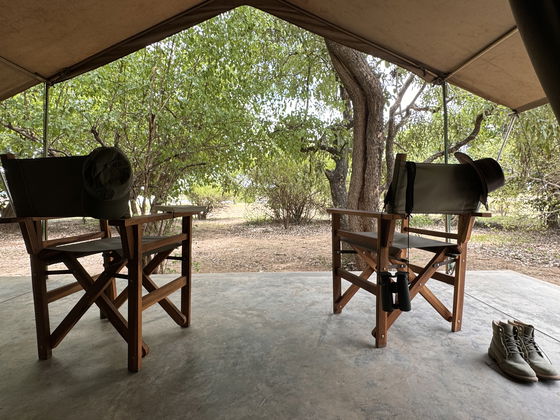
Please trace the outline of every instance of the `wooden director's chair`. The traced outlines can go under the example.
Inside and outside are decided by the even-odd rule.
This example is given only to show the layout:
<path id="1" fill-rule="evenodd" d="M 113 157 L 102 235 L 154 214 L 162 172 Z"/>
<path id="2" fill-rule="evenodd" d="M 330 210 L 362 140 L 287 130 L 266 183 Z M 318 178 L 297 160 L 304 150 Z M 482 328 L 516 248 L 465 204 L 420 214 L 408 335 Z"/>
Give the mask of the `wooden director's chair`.
<path id="1" fill-rule="evenodd" d="M 404 310 L 410 310 L 410 301 L 418 294 L 422 295 L 445 320 L 451 323 L 451 330 L 455 332 L 461 330 L 468 243 L 476 217 L 488 217 L 492 214 L 477 212 L 479 201 L 486 203 L 486 193 L 503 185 L 503 174 L 497 162 L 492 159 L 485 159 L 474 162 L 463 154 L 457 154 L 458 159 L 463 156 L 470 161 L 459 165 L 419 164 L 406 162 L 406 155 L 398 154 L 395 163 L 395 170 L 390 188 L 386 198 L 386 212 L 381 213 L 357 210 L 331 208 L 327 210 L 332 216 L 333 306 L 333 312 L 338 315 L 360 288 L 376 296 L 376 326 L 372 332 L 377 347 L 386 347 L 388 330 Z M 458 218 L 456 234 L 410 227 L 408 215 L 415 213 L 456 214 Z M 377 222 L 377 232 L 352 232 L 341 227 L 342 216 L 355 216 L 375 218 Z M 426 285 L 430 278 L 453 286 L 453 303 L 450 311 Z M 344 269 L 341 264 L 342 253 L 355 253 L 366 268 L 358 275 Z M 423 265 L 414 264 L 408 261 L 407 250 L 411 248 L 416 248 L 432 255 L 427 264 Z M 454 264 L 454 275 L 437 271 Z M 342 278 L 352 283 L 342 294 Z M 375 283 L 369 279 L 375 273 L 376 279 Z M 392 275 L 389 270 L 397 269 L 396 275 Z M 395 231 L 400 224 L 400 232 Z"/>
<path id="2" fill-rule="evenodd" d="M 8 191 L 17 217 L 0 219 L 0 223 L 18 223 L 30 258 L 39 360 L 51 358 L 53 348 L 57 346 L 91 306 L 95 304 L 100 308 L 102 317 L 107 319 L 128 343 L 128 370 L 135 372 L 140 369 L 142 357 L 148 354 L 149 349 L 142 339 L 142 311 L 157 302 L 180 327 L 189 327 L 191 318 L 191 248 L 192 216 L 201 210 L 194 208 L 184 211 L 172 211 L 144 216 L 128 217 L 128 202 L 132 173 L 129 162 L 117 148 L 99 148 L 87 156 L 62 157 L 35 159 L 17 159 L 10 154 L 0 155 Z M 79 216 L 99 218 L 99 231 L 80 235 L 47 240 L 43 238 L 42 222 L 48 219 Z M 48 304 L 80 291 L 84 292 L 82 296 L 55 329 L 51 333 Z M 176 217 L 182 217 L 182 232 L 171 237 L 149 237 L 142 235 L 146 223 L 171 219 Z M 181 276 L 160 287 L 149 277 L 165 259 L 177 259 L 181 261 Z M 80 263 L 79 258 L 99 253 L 102 272 L 91 276 Z M 72 274 L 77 281 L 48 291 L 47 277 L 61 274 Z M 176 290 L 181 290 L 180 310 L 167 297 Z M 116 278 L 127 279 L 128 285 L 117 295 Z M 117 309 L 128 300 L 128 320 Z M 49 266 L 62 262 L 67 269 L 49 271 Z M 169 255 L 177 248 L 181 250 L 180 258 Z M 114 226 L 119 235 L 113 238 L 110 226 Z M 149 292 L 143 296 L 142 288 Z M 120 273 L 126 267 L 127 273 Z"/>

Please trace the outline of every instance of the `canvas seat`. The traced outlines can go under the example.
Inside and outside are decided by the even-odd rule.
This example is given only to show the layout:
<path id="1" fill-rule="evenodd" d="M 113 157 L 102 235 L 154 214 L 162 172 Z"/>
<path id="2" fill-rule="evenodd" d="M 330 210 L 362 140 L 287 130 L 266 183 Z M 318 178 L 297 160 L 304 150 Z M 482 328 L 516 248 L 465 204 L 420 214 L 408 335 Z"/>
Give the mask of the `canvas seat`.
<path id="1" fill-rule="evenodd" d="M 415 235 L 410 235 L 403 233 L 395 232 L 389 249 L 390 255 L 395 255 L 400 254 L 401 251 L 408 248 L 420 249 L 433 252 L 435 250 L 442 247 L 449 247 L 449 243 Z M 375 251 L 377 248 L 377 232 L 359 232 L 355 235 L 347 236 L 341 235 L 341 240 L 353 245 L 363 248 L 369 251 Z M 459 253 L 458 249 L 455 247 L 455 253 Z"/>
<path id="2" fill-rule="evenodd" d="M 123 250 L 121 237 L 110 237 L 91 241 L 87 241 L 55 246 L 45 248 L 45 249 L 60 252 L 64 252 L 88 255 L 104 252 L 108 252 L 113 251 L 121 255 Z M 177 244 L 171 244 L 166 246 L 155 249 L 145 249 L 142 254 L 153 254 L 168 250 L 172 250 L 176 248 Z M 148 245 L 157 241 L 166 238 L 163 236 L 143 236 L 143 244 Z"/>
<path id="3" fill-rule="evenodd" d="M 464 154 L 455 155 L 465 163 L 457 165 L 417 164 L 406 161 L 406 155 L 400 153 L 396 159 L 393 177 L 386 199 L 386 211 L 382 213 L 359 210 L 329 208 L 332 220 L 333 302 L 333 312 L 338 315 L 359 290 L 364 290 L 376 296 L 376 325 L 372 332 L 377 347 L 383 347 L 387 344 L 389 328 L 403 312 L 411 309 L 411 302 L 418 294 L 422 295 L 451 327 L 452 332 L 461 330 L 468 243 L 476 217 L 489 217 L 490 213 L 478 212 L 480 202 L 487 203 L 487 194 L 504 184 L 503 172 L 496 161 L 489 159 L 474 162 Z M 446 232 L 410 227 L 410 215 L 417 213 L 457 215 L 457 232 Z M 353 232 L 342 226 L 343 217 L 364 217 L 377 219 L 377 232 Z M 427 286 L 428 280 L 435 280 L 453 287 L 453 296 L 450 310 Z M 348 253 L 356 254 L 364 268 L 359 275 L 345 269 L 342 265 L 341 255 Z M 423 264 L 410 261 L 409 247 L 428 253 L 428 262 Z M 342 279 L 350 283 L 349 287 L 343 292 Z M 452 271 L 448 273 L 441 271 L 452 266 Z"/>
<path id="4" fill-rule="evenodd" d="M 108 320 L 128 343 L 128 369 L 134 372 L 140 370 L 142 358 L 150 351 L 142 338 L 142 311 L 157 303 L 180 327 L 189 327 L 191 318 L 191 254 L 192 216 L 200 212 L 201 208 L 166 209 L 163 213 L 132 217 L 127 212 L 132 173 L 128 160 L 117 148 L 98 148 L 87 156 L 60 157 L 41 159 L 17 159 L 12 155 L 1 155 L 5 183 L 17 217 L 0 219 L 0 223 L 18 223 L 30 258 L 39 360 L 50 359 L 53 349 L 58 345 L 92 305 L 98 305 L 103 318 Z M 44 238 L 43 225 L 44 220 L 64 217 L 92 217 L 99 220 L 99 229 L 95 232 L 49 240 Z M 83 292 L 82 296 L 66 315 L 57 327 L 51 330 L 48 304 L 77 292 Z M 147 223 L 177 218 L 182 218 L 181 233 L 170 236 L 144 236 L 144 230 Z M 177 278 L 159 287 L 150 276 L 166 259 L 181 260 L 181 273 Z M 80 262 L 81 257 L 100 254 L 99 273 L 89 274 Z M 48 288 L 48 278 L 62 274 L 72 274 L 77 281 L 56 288 Z M 180 309 L 167 298 L 171 293 L 181 290 Z M 126 279 L 126 284 L 117 295 L 116 279 Z M 128 319 L 117 309 L 128 301 Z M 65 264 L 66 269 L 49 269 L 53 264 Z M 180 251 L 180 256 L 170 256 L 176 248 Z"/>

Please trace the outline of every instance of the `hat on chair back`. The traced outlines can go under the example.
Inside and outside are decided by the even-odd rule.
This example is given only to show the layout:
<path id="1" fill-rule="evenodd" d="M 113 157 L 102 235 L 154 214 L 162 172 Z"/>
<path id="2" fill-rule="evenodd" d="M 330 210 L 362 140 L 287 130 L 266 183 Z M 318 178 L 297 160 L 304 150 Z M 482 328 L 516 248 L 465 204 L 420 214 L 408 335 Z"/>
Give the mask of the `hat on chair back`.
<path id="1" fill-rule="evenodd" d="M 480 201 L 487 207 L 487 201 L 488 193 L 496 190 L 505 184 L 505 178 L 501 167 L 497 161 L 491 158 L 485 158 L 474 161 L 467 155 L 461 152 L 456 152 L 454 155 L 460 163 L 469 165 L 474 168 L 481 182 L 482 190 Z"/>
<path id="2" fill-rule="evenodd" d="M 100 147 L 91 152 L 87 157 L 83 165 L 82 175 L 84 190 L 83 202 L 86 213 L 90 216 L 103 219 L 129 217 L 128 201 L 133 179 L 131 166 L 126 156 L 117 147 Z"/>

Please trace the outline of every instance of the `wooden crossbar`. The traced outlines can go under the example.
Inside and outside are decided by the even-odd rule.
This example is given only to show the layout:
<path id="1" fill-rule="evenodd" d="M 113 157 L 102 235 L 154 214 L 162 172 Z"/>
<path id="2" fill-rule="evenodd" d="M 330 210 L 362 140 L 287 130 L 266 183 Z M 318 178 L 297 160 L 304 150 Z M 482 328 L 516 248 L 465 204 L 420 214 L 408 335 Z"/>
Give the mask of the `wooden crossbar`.
<path id="1" fill-rule="evenodd" d="M 72 243 L 102 238 L 107 235 L 103 232 L 94 232 L 78 235 L 49 240 L 43 242 L 43 246 L 46 248 Z"/>
<path id="2" fill-rule="evenodd" d="M 455 281 L 454 277 L 450 275 L 443 273 L 439 272 L 435 272 L 432 274 L 432 278 L 439 281 L 450 285 L 454 285 Z M 408 267 L 416 273 L 418 273 L 422 271 L 424 267 L 419 266 L 414 264 L 408 264 Z"/>
<path id="3" fill-rule="evenodd" d="M 187 321 L 186 317 L 166 296 L 158 301 L 159 304 L 168 314 L 179 326 L 184 326 Z M 144 288 L 150 292 L 154 292 L 159 289 L 157 286 L 148 276 L 144 275 L 143 280 L 143 284 Z M 183 287 L 186 283 L 186 277 L 184 282 Z M 177 289 L 170 292 L 171 293 Z"/>
<path id="4" fill-rule="evenodd" d="M 186 285 L 186 276 L 182 276 L 154 290 L 146 295 L 142 297 L 142 309 L 144 310 L 166 298 L 170 294 L 177 290 Z"/>
<path id="5" fill-rule="evenodd" d="M 122 261 L 101 274 L 98 279 L 94 282 L 75 257 L 69 256 L 64 260 L 70 270 L 74 272 L 78 280 L 86 292 L 82 297 L 70 311 L 58 326 L 51 334 L 51 347 L 56 347 L 79 320 L 84 315 L 87 310 L 103 293 L 107 287 L 115 272 L 119 271 L 124 265 Z"/>
<path id="6" fill-rule="evenodd" d="M 102 292 L 95 301 L 95 303 L 101 310 L 117 331 L 125 341 L 129 342 L 129 329 L 127 320 L 122 316 L 109 297 Z M 82 286 L 86 290 L 94 284 L 93 278 L 91 277 L 75 257 L 71 255 L 66 255 L 64 261 L 64 263 L 73 271 L 75 276 Z M 142 353 L 143 357 L 149 353 L 149 346 L 143 341 L 141 343 Z M 115 266 L 115 271 L 119 271 L 126 262 L 126 260 L 121 260 L 118 264 L 118 270 Z"/>
<path id="7" fill-rule="evenodd" d="M 359 287 L 377 296 L 378 291 L 378 287 L 377 285 L 362 278 L 344 269 L 340 268 L 337 270 L 337 274 L 341 277 Z"/>
<path id="8" fill-rule="evenodd" d="M 171 236 L 163 239 L 157 240 L 152 241 L 148 243 L 144 243 L 142 246 L 142 253 L 146 253 L 150 251 L 169 246 L 178 244 L 187 239 L 187 234 L 179 234 L 177 235 Z"/>
<path id="9" fill-rule="evenodd" d="M 446 238 L 453 239 L 459 239 L 459 235 L 455 233 L 442 232 L 438 231 L 424 229 L 409 227 L 405 227 L 402 232 L 406 232 L 422 234 L 430 236 Z"/>
<path id="10" fill-rule="evenodd" d="M 128 297 L 128 286 L 125 286 L 125 287 L 117 297 L 115 298 L 114 303 L 115 307 L 119 308 L 121 306 L 125 303 Z"/>
<path id="11" fill-rule="evenodd" d="M 335 310 L 342 310 L 351 299 L 361 288 L 355 284 L 351 284 L 348 288 L 342 295 L 335 303 Z M 371 275 L 375 271 L 371 267 L 367 267 L 360 275 L 359 277 L 366 281 Z"/>
<path id="12" fill-rule="evenodd" d="M 48 291 L 46 295 L 47 297 L 47 302 L 50 303 L 72 294 L 83 289 L 79 282 L 76 281 L 67 285 L 62 286 L 52 290 Z"/>
<path id="13" fill-rule="evenodd" d="M 452 313 L 448 309 L 433 293 L 426 285 L 419 292 L 434 309 L 447 321 L 451 322 L 452 318 Z"/>
<path id="14" fill-rule="evenodd" d="M 410 300 L 413 300 L 415 296 L 419 293 L 436 269 L 433 266 L 433 264 L 445 258 L 445 250 L 441 250 L 441 251 L 437 253 L 416 277 L 412 282 L 410 290 L 409 289 Z M 387 315 L 387 329 L 391 327 L 398 317 L 401 315 L 402 311 L 397 308 Z M 376 336 L 375 335 L 377 327 L 372 331 L 372 335 Z"/>

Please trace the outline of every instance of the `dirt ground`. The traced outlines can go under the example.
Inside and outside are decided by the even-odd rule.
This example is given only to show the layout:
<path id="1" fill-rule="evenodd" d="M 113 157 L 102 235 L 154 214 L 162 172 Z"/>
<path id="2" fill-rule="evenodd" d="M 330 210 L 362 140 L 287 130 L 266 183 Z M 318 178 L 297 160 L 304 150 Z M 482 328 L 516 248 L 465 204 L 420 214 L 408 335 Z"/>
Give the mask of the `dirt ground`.
<path id="1" fill-rule="evenodd" d="M 310 271 L 330 271 L 330 225 L 327 219 L 300 226 L 293 226 L 286 230 L 281 225 L 261 222 L 248 222 L 245 217 L 252 212 L 242 205 L 237 205 L 211 216 L 208 220 L 195 220 L 193 236 L 193 271 L 201 273 L 222 272 Z M 497 231 L 475 228 L 469 247 L 468 270 L 498 270 L 507 269 L 523 273 L 545 281 L 560 285 L 560 232 L 533 232 Z M 1 230 L 0 235 L 0 276 L 30 275 L 28 257 L 19 230 L 9 231 Z M 81 233 L 88 230 L 88 225 L 84 225 L 81 220 L 51 222 L 49 230 L 51 237 Z M 85 261 L 86 268 L 96 270 L 99 257 L 94 256 Z M 179 266 L 171 264 L 166 268 L 170 271 L 177 271 Z M 411 259 L 422 256 L 412 252 Z"/>

